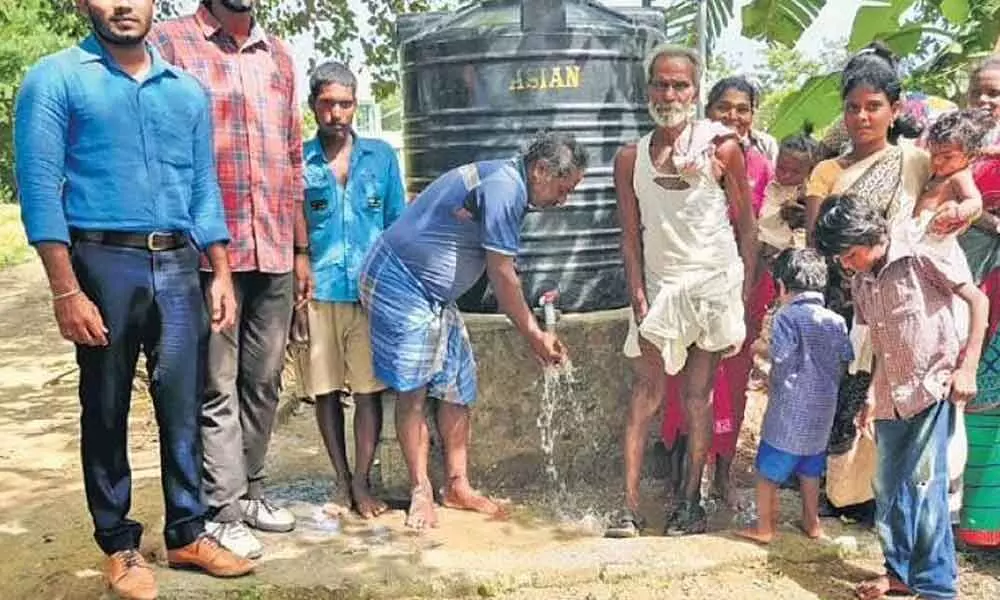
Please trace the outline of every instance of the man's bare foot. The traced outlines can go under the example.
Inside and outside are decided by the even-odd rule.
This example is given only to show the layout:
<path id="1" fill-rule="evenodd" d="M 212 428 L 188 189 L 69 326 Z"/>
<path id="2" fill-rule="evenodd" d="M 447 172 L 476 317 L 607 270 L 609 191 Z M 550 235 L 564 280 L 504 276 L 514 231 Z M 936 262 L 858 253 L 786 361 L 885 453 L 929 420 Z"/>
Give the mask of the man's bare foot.
<path id="1" fill-rule="evenodd" d="M 737 531 L 734 535 L 762 545 L 768 545 L 773 540 L 775 536 L 773 531 L 765 531 L 757 527 Z"/>
<path id="2" fill-rule="evenodd" d="M 350 512 L 353 503 L 351 493 L 351 481 L 338 480 L 335 490 L 329 502 L 323 506 L 323 511 L 330 516 L 339 517 L 346 515 Z"/>
<path id="3" fill-rule="evenodd" d="M 443 494 L 443 505 L 449 508 L 472 511 L 492 516 L 497 516 L 503 513 L 500 506 L 488 498 L 478 493 L 472 488 L 467 479 L 455 478 L 449 482 Z"/>
<path id="4" fill-rule="evenodd" d="M 814 540 L 822 538 L 824 534 L 822 526 L 819 520 L 817 520 L 813 523 L 807 523 L 801 520 L 798 524 L 799 529 L 809 538 Z"/>
<path id="5" fill-rule="evenodd" d="M 388 510 L 388 506 L 386 503 L 372 495 L 368 486 L 362 479 L 356 479 L 351 486 L 351 492 L 353 499 L 353 504 L 355 509 L 360 516 L 365 519 L 375 518 Z"/>
<path id="6" fill-rule="evenodd" d="M 912 595 L 912 591 L 905 584 L 894 577 L 887 575 L 881 575 L 881 576 L 862 582 L 855 588 L 855 596 L 861 600 L 875 600 L 890 594 L 901 595 Z"/>
<path id="7" fill-rule="evenodd" d="M 419 530 L 430 527 L 437 527 L 438 523 L 437 515 L 434 503 L 432 490 L 429 484 L 425 484 L 416 486 L 412 491 L 410 504 L 404 526 Z"/>

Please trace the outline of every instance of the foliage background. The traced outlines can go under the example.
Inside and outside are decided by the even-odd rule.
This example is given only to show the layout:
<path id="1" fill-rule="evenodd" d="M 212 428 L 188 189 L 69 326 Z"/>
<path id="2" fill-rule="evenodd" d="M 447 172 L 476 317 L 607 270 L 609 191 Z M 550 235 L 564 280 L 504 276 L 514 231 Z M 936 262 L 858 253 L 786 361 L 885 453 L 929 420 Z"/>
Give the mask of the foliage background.
<path id="1" fill-rule="evenodd" d="M 357 14 L 346 0 L 258 0 L 257 16 L 269 31 L 286 39 L 301 35 L 312 37 L 315 49 L 309 60 L 311 66 L 319 56 L 365 64 L 371 71 L 373 94 L 389 108 L 398 107 L 396 53 L 393 41 L 395 16 L 404 13 L 449 8 L 449 0 L 360 0 L 366 14 Z M 13 181 L 12 116 L 15 96 L 24 74 L 39 58 L 75 43 L 89 32 L 89 25 L 76 12 L 74 0 L 0 0 L 0 203 L 13 201 Z M 157 18 L 161 19 L 191 13 L 198 0 L 159 0 Z"/>
<path id="2" fill-rule="evenodd" d="M 764 93 L 757 124 L 778 137 L 797 131 L 807 119 L 822 128 L 840 114 L 839 69 L 849 54 L 873 40 L 883 40 L 902 56 L 909 88 L 954 99 L 963 97 L 969 63 L 992 51 L 1000 33 L 1000 0 L 867 0 L 857 14 L 849 38 L 828 40 L 829 51 L 820 61 L 806 60 L 794 46 L 824 7 L 839 0 L 753 0 L 741 9 L 743 36 L 768 44 L 764 60 L 752 73 Z M 394 29 L 397 14 L 454 8 L 461 0 L 359 0 L 363 11 L 355 12 L 348 0 L 258 0 L 257 16 L 269 30 L 285 38 L 308 36 L 315 46 L 309 65 L 322 56 L 365 65 L 371 73 L 374 96 L 388 109 L 399 106 L 398 73 Z M 88 25 L 76 13 L 73 0 L 0 0 L 0 202 L 12 201 L 12 113 L 14 97 L 24 73 L 38 58 L 74 43 L 88 32 Z M 664 30 L 674 42 L 693 43 L 698 0 L 654 0 L 653 5 L 664 11 Z M 710 78 L 732 73 L 733 67 L 712 53 L 716 41 L 736 14 L 737 0 L 707 0 Z M 158 19 L 190 12 L 198 0 L 158 0 Z"/>

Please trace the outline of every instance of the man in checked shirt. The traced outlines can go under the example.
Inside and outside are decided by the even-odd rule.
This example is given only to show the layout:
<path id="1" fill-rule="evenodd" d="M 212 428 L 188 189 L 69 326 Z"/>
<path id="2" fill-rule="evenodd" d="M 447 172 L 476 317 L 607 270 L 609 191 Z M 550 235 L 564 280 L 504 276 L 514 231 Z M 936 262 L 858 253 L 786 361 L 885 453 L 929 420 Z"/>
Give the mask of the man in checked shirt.
<path id="1" fill-rule="evenodd" d="M 253 17 L 254 0 L 203 0 L 194 14 L 159 24 L 149 38 L 166 59 L 196 77 L 208 89 L 213 109 L 215 155 L 227 225 L 232 239 L 228 249 L 238 307 L 235 327 L 212 335 L 209 344 L 206 393 L 202 415 L 202 435 L 204 446 L 204 495 L 210 512 L 207 528 L 227 549 L 246 557 L 260 557 L 262 546 L 245 525 L 266 531 L 289 532 L 294 526 L 293 514 L 268 502 L 263 496 L 264 462 L 276 410 L 284 352 L 294 304 L 307 302 L 312 290 L 306 225 L 303 210 L 301 123 L 295 93 L 293 60 L 286 43 L 266 33 Z"/>
<path id="2" fill-rule="evenodd" d="M 868 205 L 850 195 L 827 197 L 820 209 L 815 230 L 816 248 L 853 273 L 852 290 L 856 320 L 871 327 L 874 364 L 872 396 L 859 417 L 859 426 L 869 429 L 874 421 L 877 461 L 875 478 L 876 524 L 885 560 L 885 574 L 860 584 L 855 594 L 863 600 L 871 600 L 894 592 L 929 599 L 957 598 L 957 566 L 948 505 L 949 480 L 947 454 L 949 434 L 954 425 L 954 413 L 976 394 L 976 373 L 987 323 L 988 300 L 982 292 L 941 259 L 921 254 L 919 248 L 909 253 L 896 253 L 889 238 L 887 221 Z M 971 307 L 967 342 L 963 354 L 952 308 L 956 295 Z"/>

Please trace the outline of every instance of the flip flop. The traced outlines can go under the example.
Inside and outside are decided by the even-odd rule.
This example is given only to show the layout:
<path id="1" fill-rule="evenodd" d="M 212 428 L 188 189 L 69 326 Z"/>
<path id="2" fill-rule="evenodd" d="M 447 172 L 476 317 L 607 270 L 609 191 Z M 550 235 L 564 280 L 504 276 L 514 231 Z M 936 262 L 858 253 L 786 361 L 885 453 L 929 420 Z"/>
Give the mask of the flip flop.
<path id="1" fill-rule="evenodd" d="M 605 538 L 624 539 L 638 537 L 645 526 L 645 522 L 643 518 L 635 512 L 626 508 L 620 511 L 614 522 L 614 524 L 605 531 Z"/>

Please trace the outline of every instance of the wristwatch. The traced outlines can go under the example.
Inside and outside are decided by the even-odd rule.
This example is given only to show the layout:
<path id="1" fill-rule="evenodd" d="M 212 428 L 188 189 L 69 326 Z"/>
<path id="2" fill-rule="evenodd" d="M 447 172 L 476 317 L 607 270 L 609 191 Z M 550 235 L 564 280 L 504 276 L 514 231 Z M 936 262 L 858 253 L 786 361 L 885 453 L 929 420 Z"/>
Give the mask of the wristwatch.
<path id="1" fill-rule="evenodd" d="M 294 254 L 299 255 L 310 256 L 310 248 L 307 246 L 294 246 Z"/>

